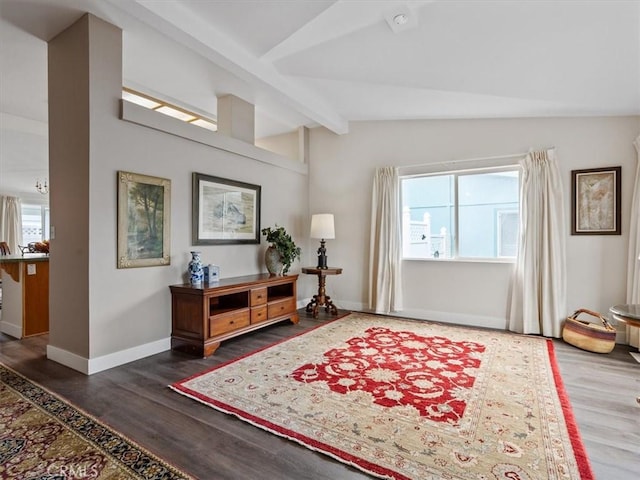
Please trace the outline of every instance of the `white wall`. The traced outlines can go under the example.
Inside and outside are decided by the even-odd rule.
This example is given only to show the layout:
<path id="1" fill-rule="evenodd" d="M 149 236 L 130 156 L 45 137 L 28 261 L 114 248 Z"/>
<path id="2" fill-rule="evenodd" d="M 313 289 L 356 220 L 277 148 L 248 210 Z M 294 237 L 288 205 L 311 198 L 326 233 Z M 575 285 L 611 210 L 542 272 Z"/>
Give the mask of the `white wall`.
<path id="1" fill-rule="evenodd" d="M 64 115 L 66 109 L 73 118 L 89 116 L 89 133 L 78 134 L 89 147 L 89 152 L 60 151 L 54 146 L 51 151 L 51 176 L 61 188 L 57 190 L 52 181 L 52 223 L 56 228 L 56 235 L 51 244 L 51 265 L 57 265 L 57 277 L 52 278 L 49 357 L 87 373 L 98 371 L 167 348 L 171 329 L 171 302 L 169 285 L 185 282 L 190 250 L 201 250 L 203 262 L 219 264 L 222 278 L 266 272 L 263 259 L 266 242 L 259 245 L 193 246 L 191 236 L 192 173 L 197 172 L 262 185 L 261 226 L 283 225 L 302 246 L 308 230 L 307 174 L 300 171 L 299 163 L 282 158 L 282 164 L 295 164 L 295 169 L 283 168 L 119 119 L 121 80 L 120 31 L 91 16 L 81 20 L 54 41 L 57 48 L 74 50 L 75 42 L 88 43 L 90 61 L 77 61 L 75 66 L 89 76 L 90 109 L 86 103 L 80 113 L 55 90 L 49 96 Z M 169 266 L 117 269 L 117 170 L 162 177 L 171 180 L 171 262 Z M 73 137 L 64 119 L 56 118 L 50 134 L 51 143 L 68 145 Z M 75 185 L 86 185 L 86 178 L 74 174 L 80 167 L 88 173 L 88 194 L 70 196 Z M 64 89 L 64 64 L 51 67 L 59 89 Z M 74 158 L 75 171 L 68 171 L 64 153 Z M 68 196 L 79 199 L 74 206 L 65 200 Z M 52 59 L 69 58 L 64 55 L 55 55 Z M 291 273 L 300 271 L 297 263 Z M 66 284 L 77 285 L 72 289 L 66 288 Z"/>
<path id="2" fill-rule="evenodd" d="M 562 175 L 566 201 L 568 269 L 568 314 L 581 307 L 606 312 L 611 305 L 624 302 L 626 289 L 626 268 L 630 206 L 636 163 L 633 141 L 640 132 L 640 117 L 604 117 L 594 118 L 504 119 L 365 122 L 351 122 L 349 135 L 338 136 L 322 128 L 312 129 L 310 139 L 309 204 L 311 213 L 326 211 L 335 213 L 336 239 L 326 242 L 331 265 L 344 267 L 343 275 L 327 280 L 328 292 L 340 307 L 365 308 L 368 302 L 367 285 L 372 181 L 375 168 L 384 165 L 403 166 L 511 154 L 555 146 Z M 510 277 L 514 264 L 427 261 L 404 261 L 403 266 L 404 314 L 414 317 L 503 328 L 506 324 Z M 570 170 L 622 165 L 622 236 L 570 236 Z"/>
<path id="3" fill-rule="evenodd" d="M 267 244 L 248 245 L 194 246 L 191 239 L 191 192 L 192 173 L 197 172 L 259 185 L 262 189 L 261 223 L 263 227 L 278 224 L 286 227 L 295 240 L 302 243 L 306 237 L 307 213 L 306 175 L 280 168 L 161 132 L 122 121 L 108 114 L 99 119 L 102 136 L 96 150 L 103 161 L 97 161 L 92 172 L 91 245 L 91 358 L 170 336 L 171 305 L 168 285 L 184 282 L 191 250 L 200 250 L 203 263 L 213 263 L 220 266 L 222 278 L 244 275 L 265 271 L 263 256 Z M 116 189 L 116 170 L 123 170 L 171 179 L 171 266 L 130 269 L 116 269 L 117 194 Z M 292 273 L 299 271 L 299 264 L 295 264 Z"/>
<path id="4" fill-rule="evenodd" d="M 255 144 L 260 147 L 279 154 L 292 160 L 300 161 L 299 156 L 298 131 L 294 131 L 288 133 L 270 136 L 256 139 Z"/>

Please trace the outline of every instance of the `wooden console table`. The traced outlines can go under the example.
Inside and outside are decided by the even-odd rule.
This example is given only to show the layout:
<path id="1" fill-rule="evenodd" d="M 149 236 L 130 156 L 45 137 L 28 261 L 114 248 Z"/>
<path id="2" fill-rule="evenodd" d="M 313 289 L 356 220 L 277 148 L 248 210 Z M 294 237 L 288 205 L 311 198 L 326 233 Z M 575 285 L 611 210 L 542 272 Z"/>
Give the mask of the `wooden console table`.
<path id="1" fill-rule="evenodd" d="M 342 273 L 342 268 L 326 267 L 328 268 L 307 267 L 302 268 L 302 273 L 307 274 L 318 275 L 318 294 L 314 296 L 306 307 L 306 312 L 313 312 L 313 317 L 317 319 L 318 315 L 319 307 L 324 307 L 326 312 L 334 315 L 338 315 L 337 308 L 326 294 L 326 275 L 338 275 Z"/>
<path id="2" fill-rule="evenodd" d="M 287 319 L 294 323 L 298 323 L 299 319 L 296 308 L 297 300 L 296 282 L 298 275 L 277 276 L 266 274 L 253 275 L 223 279 L 212 284 L 204 283 L 199 285 L 183 284 L 170 286 L 172 297 L 172 326 L 171 341 L 172 349 L 180 350 L 206 357 L 214 353 L 222 341 Z"/>

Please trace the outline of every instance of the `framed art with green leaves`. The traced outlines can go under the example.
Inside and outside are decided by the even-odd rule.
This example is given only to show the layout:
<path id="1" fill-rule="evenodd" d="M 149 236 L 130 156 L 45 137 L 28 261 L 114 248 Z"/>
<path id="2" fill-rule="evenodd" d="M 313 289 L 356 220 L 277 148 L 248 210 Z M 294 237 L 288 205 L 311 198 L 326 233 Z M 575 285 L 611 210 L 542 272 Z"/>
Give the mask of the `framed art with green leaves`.
<path id="1" fill-rule="evenodd" d="M 170 265 L 170 216 L 171 180 L 152 176 L 122 171 L 118 171 L 118 219 L 117 268 L 127 268 Z"/>

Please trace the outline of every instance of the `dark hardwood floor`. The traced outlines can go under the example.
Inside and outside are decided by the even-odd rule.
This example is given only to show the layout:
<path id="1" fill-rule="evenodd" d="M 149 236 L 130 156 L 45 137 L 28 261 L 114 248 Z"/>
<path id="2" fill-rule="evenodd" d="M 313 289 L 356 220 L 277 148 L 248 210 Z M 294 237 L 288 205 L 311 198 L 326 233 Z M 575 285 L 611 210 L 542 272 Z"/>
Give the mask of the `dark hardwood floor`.
<path id="1" fill-rule="evenodd" d="M 169 384 L 239 356 L 315 327 L 327 319 L 322 316 L 316 320 L 301 310 L 299 325 L 284 322 L 225 342 L 213 356 L 203 359 L 169 351 L 90 376 L 86 376 L 46 359 L 47 335 L 19 340 L 0 334 L 0 361 L 67 399 L 175 466 L 202 480 L 301 479 L 352 480 L 370 478 L 366 474 L 330 458 L 179 395 L 167 388 Z M 640 407 L 634 399 L 640 394 L 640 365 L 629 354 L 631 347 L 618 345 L 612 353 L 605 355 L 584 352 L 559 341 L 555 341 L 556 353 L 565 386 L 597 479 L 606 480 L 636 480 L 640 467 Z"/>

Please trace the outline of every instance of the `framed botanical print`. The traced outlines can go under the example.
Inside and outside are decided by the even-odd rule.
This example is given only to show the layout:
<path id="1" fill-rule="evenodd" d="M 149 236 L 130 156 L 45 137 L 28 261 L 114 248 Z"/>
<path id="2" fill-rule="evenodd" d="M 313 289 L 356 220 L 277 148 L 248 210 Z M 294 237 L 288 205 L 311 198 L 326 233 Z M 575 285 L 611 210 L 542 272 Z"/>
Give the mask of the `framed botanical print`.
<path id="1" fill-rule="evenodd" d="M 572 235 L 621 235 L 621 167 L 614 167 L 598 168 L 572 171 L 571 197 L 572 227 Z"/>

